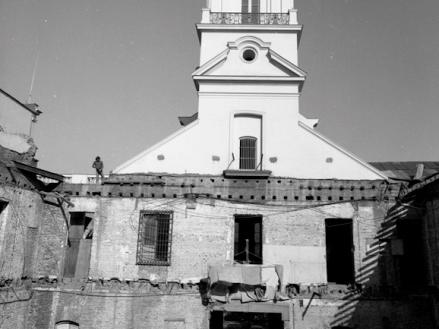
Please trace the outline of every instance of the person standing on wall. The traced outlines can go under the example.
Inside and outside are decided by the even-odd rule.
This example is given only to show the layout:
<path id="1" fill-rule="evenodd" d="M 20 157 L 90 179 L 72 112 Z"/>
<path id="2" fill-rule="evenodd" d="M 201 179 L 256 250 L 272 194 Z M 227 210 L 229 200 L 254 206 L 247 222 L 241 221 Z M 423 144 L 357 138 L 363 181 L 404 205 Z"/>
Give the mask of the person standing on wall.
<path id="1" fill-rule="evenodd" d="M 103 171 L 104 165 L 102 161 L 101 160 L 100 156 L 96 156 L 95 160 L 92 165 L 93 169 L 94 167 L 96 171 L 96 184 L 100 183 L 98 182 L 102 183 L 104 178 Z"/>

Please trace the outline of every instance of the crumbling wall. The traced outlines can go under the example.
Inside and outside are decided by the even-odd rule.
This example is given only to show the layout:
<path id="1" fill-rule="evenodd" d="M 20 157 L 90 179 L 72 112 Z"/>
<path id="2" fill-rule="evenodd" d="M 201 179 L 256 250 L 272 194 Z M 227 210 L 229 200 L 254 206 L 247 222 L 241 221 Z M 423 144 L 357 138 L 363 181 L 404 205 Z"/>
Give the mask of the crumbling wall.
<path id="1" fill-rule="evenodd" d="M 114 329 L 144 328 L 165 329 L 176 328 L 207 329 L 209 312 L 200 303 L 198 292 L 181 292 L 177 295 L 169 294 L 164 295 L 158 290 L 148 293 L 136 291 L 122 293 L 114 291 L 110 292 L 86 291 L 81 292 L 67 291 L 51 291 L 37 290 L 31 304 L 32 310 L 27 323 L 27 328 L 50 329 L 59 321 L 73 321 L 79 324 L 81 329 L 95 329 L 99 328 Z"/>
<path id="2" fill-rule="evenodd" d="M 383 300 L 371 299 L 330 301 L 316 300 L 309 305 L 308 300 L 296 301 L 295 306 L 295 329 L 328 329 L 340 326 L 344 328 L 369 329 L 386 329 L 390 328 L 401 329 L 432 329 L 434 328 L 429 307 L 429 302 L 427 298 L 417 298 L 409 300 Z M 340 313 L 341 308 L 345 311 Z"/>
<path id="3" fill-rule="evenodd" d="M 264 264 L 283 264 L 285 283 L 306 284 L 326 284 L 326 273 L 325 218 L 353 218 L 353 240 L 355 248 L 355 267 L 361 282 L 379 286 L 379 277 L 377 261 L 370 258 L 370 250 L 377 241 L 376 235 L 383 220 L 387 203 L 370 201 L 344 202 L 317 206 L 307 203 L 248 204 L 201 198 L 196 200 L 184 199 L 105 197 L 72 197 L 72 201 L 75 205 L 74 211 L 94 212 L 94 234 L 90 267 L 90 277 L 116 278 L 135 280 L 157 275 L 162 281 L 177 281 L 192 278 L 202 278 L 207 276 L 208 264 L 233 263 L 234 249 L 234 216 L 238 214 L 247 215 L 261 215 L 263 219 L 263 252 Z M 136 265 L 136 257 L 140 214 L 141 210 L 164 210 L 173 212 L 173 228 L 170 266 L 154 266 Z M 367 273 L 362 267 L 367 264 Z"/>
<path id="4" fill-rule="evenodd" d="M 11 279 L 20 278 L 24 275 L 26 252 L 30 252 L 33 248 L 29 245 L 34 242 L 26 240 L 28 228 L 33 228 L 38 229 L 40 224 L 39 221 L 38 204 L 40 201 L 40 197 L 37 193 L 12 186 L 4 185 L 0 185 L 0 198 L 6 202 L 6 207 L 0 215 L 0 277 Z"/>
<path id="5" fill-rule="evenodd" d="M 0 249 L 0 328 L 25 328 L 29 310 L 29 303 L 33 298 L 32 284 L 38 282 L 38 276 L 50 277 L 58 277 L 63 253 L 63 241 L 65 241 L 65 229 L 60 210 L 57 206 L 45 203 L 38 192 L 29 189 L 25 189 L 9 184 L 0 184 L 0 191 Z"/>
<path id="6" fill-rule="evenodd" d="M 93 235 L 89 279 L 77 281 L 60 277 L 34 282 L 34 296 L 29 309 L 27 328 L 52 328 L 57 321 L 68 320 L 79 323 L 82 328 L 134 328 L 138 327 L 169 328 L 208 328 L 209 308 L 203 306 L 204 299 L 199 285 L 189 284 L 206 277 L 209 264 L 233 262 L 234 248 L 234 215 L 261 215 L 263 222 L 263 251 L 264 263 L 283 263 L 285 270 L 284 277 L 288 282 L 296 284 L 298 290 L 286 290 L 295 305 L 295 328 L 329 328 L 342 324 L 359 328 L 421 328 L 429 328 L 429 312 L 424 299 L 414 301 L 383 293 L 381 277 L 383 272 L 382 255 L 387 246 L 382 242 L 392 234 L 394 217 L 385 217 L 392 204 L 378 193 L 375 201 L 370 198 L 362 200 L 360 187 L 347 191 L 338 189 L 336 193 L 348 193 L 342 200 L 323 202 L 318 182 L 313 183 L 315 187 L 313 199 L 305 200 L 309 190 L 296 201 L 282 199 L 273 187 L 258 193 L 250 191 L 240 199 L 240 193 L 222 188 L 221 198 L 190 193 L 185 196 L 176 180 L 172 192 L 163 186 L 110 185 L 79 187 L 77 196 L 70 185 L 71 200 L 75 206 L 65 211 L 86 212 L 93 218 Z M 325 247 L 325 218 L 351 218 L 353 223 L 353 235 L 356 275 L 358 287 L 326 286 Z M 141 210 L 164 210 L 173 212 L 173 228 L 170 266 L 136 265 L 136 257 L 140 214 Z M 64 217 L 57 209 L 43 206 L 38 211 L 42 217 L 40 228 L 44 228 L 46 238 L 38 238 L 36 263 L 38 275 L 62 274 L 65 239 Z M 271 197 L 269 202 L 243 202 L 252 195 Z M 383 318 L 403 311 L 404 317 Z M 359 199 L 350 200 L 349 193 L 359 193 Z M 412 323 L 416 313 L 423 320 Z M 155 196 L 140 196 L 147 190 Z M 313 300 L 307 309 L 309 300 L 314 295 Z M 193 192 L 198 187 L 189 187 Z M 280 193 L 286 192 L 283 186 Z M 304 191 L 298 187 L 295 191 Z"/>
<path id="7" fill-rule="evenodd" d="M 52 205 L 44 202 L 41 196 L 38 192 L 5 184 L 0 186 L 0 198 L 7 205 L 0 215 L 0 276 L 9 279 L 21 278 L 25 276 L 32 277 L 40 276 L 59 275 L 60 264 L 62 260 L 64 244 L 66 240 L 65 222 L 60 209 L 56 204 Z"/>

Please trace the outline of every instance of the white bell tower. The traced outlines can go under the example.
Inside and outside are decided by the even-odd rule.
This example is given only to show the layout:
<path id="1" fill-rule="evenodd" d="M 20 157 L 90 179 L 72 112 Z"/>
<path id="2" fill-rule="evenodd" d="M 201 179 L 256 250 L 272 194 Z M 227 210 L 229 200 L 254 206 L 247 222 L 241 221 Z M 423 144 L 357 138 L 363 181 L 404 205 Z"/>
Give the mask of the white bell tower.
<path id="1" fill-rule="evenodd" d="M 202 22 L 196 25 L 200 44 L 200 64 L 192 75 L 198 94 L 198 112 L 189 117 L 180 117 L 181 129 L 115 169 L 113 173 L 157 173 L 219 175 L 227 177 L 267 178 L 273 176 L 314 179 L 334 178 L 339 179 L 383 179 L 383 175 L 375 169 L 321 135 L 315 130 L 318 120 L 308 119 L 299 113 L 299 98 L 307 75 L 298 65 L 298 46 L 303 26 L 298 24 L 294 0 L 207 0 L 207 6 L 202 11 Z"/>
<path id="2" fill-rule="evenodd" d="M 302 30 L 302 26 L 298 25 L 297 16 L 297 11 L 294 7 L 294 0 L 207 0 L 207 7 L 202 10 L 202 19 L 201 24 L 197 24 L 197 28 L 201 43 L 200 66 L 207 61 L 213 56 L 219 52 L 224 43 L 245 35 L 263 34 L 266 42 L 271 42 L 273 51 L 274 50 L 297 66 L 297 54 L 298 42 Z"/>
<path id="3" fill-rule="evenodd" d="M 251 175 L 267 175 L 280 158 L 286 160 L 292 155 L 285 149 L 284 138 L 294 138 L 292 126 L 297 123 L 299 114 L 299 95 L 305 80 L 306 73 L 298 67 L 298 44 L 302 28 L 298 23 L 293 0 L 209 0 L 206 7 L 202 12 L 202 20 L 197 29 L 200 40 L 200 67 L 194 72 L 193 76 L 199 95 L 199 118 L 214 127 L 220 122 L 225 123 L 223 128 L 227 133 L 227 165 L 225 173 L 240 175 L 251 170 L 257 171 Z"/>

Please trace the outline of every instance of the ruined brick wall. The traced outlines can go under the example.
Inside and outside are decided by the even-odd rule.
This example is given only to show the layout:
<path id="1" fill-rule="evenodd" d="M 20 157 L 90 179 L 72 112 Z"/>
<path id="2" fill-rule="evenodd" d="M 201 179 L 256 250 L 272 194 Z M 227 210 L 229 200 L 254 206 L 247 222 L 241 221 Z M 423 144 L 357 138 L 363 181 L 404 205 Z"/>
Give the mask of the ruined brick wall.
<path id="1" fill-rule="evenodd" d="M 394 328 L 415 328 L 421 322 L 428 329 L 429 310 L 420 311 L 418 305 L 424 305 L 423 301 L 376 299 L 380 294 L 382 267 L 380 256 L 383 249 L 382 238 L 392 235 L 392 226 L 386 213 L 392 205 L 391 196 L 382 193 L 377 182 L 350 182 L 341 189 L 342 182 L 301 181 L 278 179 L 258 187 L 256 182 L 227 182 L 228 187 L 208 187 L 220 178 L 191 178 L 186 182 L 174 181 L 172 187 L 132 184 L 120 185 L 66 186 L 61 190 L 70 194 L 74 207 L 65 211 L 93 213 L 94 227 L 90 265 L 89 280 L 71 282 L 61 277 L 66 239 L 65 219 L 59 208 L 43 203 L 35 192 L 16 202 L 23 204 L 32 200 L 31 214 L 22 217 L 34 219 L 32 228 L 38 229 L 21 237 L 15 250 L 22 250 L 18 257 L 10 256 L 10 261 L 18 276 L 24 267 L 25 242 L 30 237 L 35 239 L 31 267 L 33 276 L 52 276 L 48 279 L 34 280 L 32 301 L 13 318 L 9 316 L 10 325 L 19 328 L 26 318 L 26 328 L 52 329 L 57 321 L 68 320 L 78 322 L 82 328 L 181 328 L 208 329 L 209 309 L 203 306 L 198 287 L 175 282 L 207 277 L 208 264 L 232 262 L 234 253 L 234 219 L 236 214 L 262 215 L 263 223 L 263 256 L 265 264 L 280 263 L 284 265 L 286 278 L 290 282 L 303 284 L 303 289 L 295 296 L 296 310 L 294 328 L 327 328 L 348 318 L 347 323 L 362 328 L 388 328 L 377 310 L 385 309 L 388 314 L 403 312 L 407 316 Z M 344 287 L 326 288 L 320 285 L 326 283 L 325 244 L 325 218 L 351 218 L 353 222 L 353 237 L 355 249 L 355 265 L 357 282 L 365 284 L 357 292 Z M 136 258 L 140 210 L 165 210 L 173 212 L 173 228 L 170 266 L 154 266 L 136 265 Z M 314 301 L 303 317 L 308 300 L 315 291 L 322 293 L 318 302 Z M 412 316 L 416 311 L 424 319 L 411 327 Z M 152 273 L 158 276 L 158 283 L 153 285 L 148 282 Z M 196 185 L 193 179 L 203 179 L 203 185 Z M 16 226 L 8 222 L 8 230 L 14 230 Z M 373 312 L 379 317 L 370 317 Z M 318 289 L 310 288 L 313 283 Z M 5 250 L 11 253 L 9 245 Z"/>
<path id="2" fill-rule="evenodd" d="M 388 203 L 369 201 L 344 202 L 313 207 L 306 203 L 259 205 L 208 199 L 199 199 L 195 202 L 184 199 L 134 198 L 72 197 L 72 201 L 76 206 L 70 210 L 94 213 L 94 234 L 90 266 L 90 276 L 95 278 L 148 279 L 151 274 L 156 274 L 164 281 L 176 281 L 195 277 L 202 278 L 207 276 L 208 265 L 233 261 L 234 214 L 257 214 L 263 216 L 263 255 L 265 264 L 279 263 L 284 265 L 286 278 L 291 283 L 326 283 L 325 244 L 325 218 L 353 218 L 356 269 L 361 282 L 379 285 L 378 274 L 370 275 L 371 267 L 377 267 L 377 249 L 371 257 L 371 251 L 377 243 L 377 233 L 384 218 Z M 139 217 L 141 210 L 164 210 L 173 212 L 173 228 L 171 258 L 171 266 L 141 266 L 136 264 Z M 297 277 L 301 270 L 310 272 Z M 188 208 L 189 201 L 195 209 Z M 293 258 L 297 258 L 295 263 L 289 262 Z M 364 272 L 364 266 L 369 272 Z"/>
<path id="3" fill-rule="evenodd" d="M 158 272 L 162 278 L 179 279 L 185 277 L 206 275 L 206 264 L 214 262 L 230 262 L 233 258 L 233 223 L 235 214 L 258 214 L 263 216 L 264 262 L 282 263 L 291 268 L 286 274 L 292 280 L 303 282 L 326 282 L 324 218 L 353 218 L 355 252 L 355 266 L 362 281 L 379 285 L 377 271 L 372 278 L 368 269 L 376 265 L 376 250 L 371 257 L 371 250 L 379 244 L 377 234 L 399 187 L 379 181 L 302 180 L 278 177 L 267 179 L 229 179 L 217 176 L 175 175 L 121 175 L 111 177 L 102 185 L 79 185 L 65 184 L 61 190 L 72 197 L 79 211 L 89 211 L 96 212 L 97 237 L 93 243 L 91 269 L 91 274 L 106 277 L 137 278 Z M 148 210 L 174 210 L 174 225 L 172 253 L 171 267 L 134 267 L 139 211 Z M 196 209 L 187 209 L 186 204 L 193 197 L 197 198 Z M 297 277 L 297 273 L 305 272 L 318 273 L 307 278 Z M 290 254 L 296 255 L 297 263 L 287 262 Z M 118 264 L 112 261 L 114 255 L 118 255 Z M 184 268 L 187 263 L 192 265 Z"/>
<path id="4" fill-rule="evenodd" d="M 0 185 L 0 199 L 6 203 L 6 207 L 0 215 L 0 277 L 11 279 L 20 278 L 24 276 L 32 277 L 53 275 L 58 277 L 63 255 L 63 250 L 66 239 L 65 223 L 59 206 L 45 203 L 38 192 L 9 185 Z"/>
<path id="5" fill-rule="evenodd" d="M 58 321 L 73 321 L 79 324 L 81 329 L 120 329 L 143 328 L 166 329 L 176 328 L 193 329 L 209 329 L 209 308 L 202 305 L 198 289 L 194 288 L 173 286 L 152 286 L 148 283 L 95 282 L 83 284 L 82 288 L 64 285 L 36 287 L 26 322 L 26 328 L 35 329 L 52 329 Z M 423 297 L 390 300 L 359 298 L 352 296 L 354 298 L 326 299 L 315 298 L 311 301 L 307 298 L 297 297 L 290 301 L 278 302 L 278 306 L 282 304 L 291 306 L 286 329 L 328 329 L 340 325 L 358 329 L 433 329 L 428 299 Z"/>
<path id="6" fill-rule="evenodd" d="M 4 329 L 15 328 L 26 328 L 27 311 L 29 304 L 26 300 L 25 302 L 12 302 L 8 303 L 0 302 L 0 328 L 6 328 Z"/>
<path id="7" fill-rule="evenodd" d="M 39 277 L 60 277 L 60 265 L 63 260 L 65 237 L 65 224 L 60 210 L 57 206 L 43 202 L 39 192 L 3 183 L 0 187 L 0 199 L 3 210 L 0 214 L 0 328 L 27 328 L 25 324 L 29 313 L 30 302 L 33 296 L 32 281 L 37 282 Z"/>
<path id="8" fill-rule="evenodd" d="M 317 300 L 306 310 L 307 302 L 305 299 L 302 307 L 297 300 L 295 304 L 295 329 L 329 329 L 336 326 L 346 326 L 350 328 L 363 329 L 419 329 L 426 328 L 431 329 L 435 328 L 432 321 L 429 302 L 428 298 L 418 298 L 403 300 L 391 300 L 373 299 L 373 300 L 349 298 L 345 300 L 333 301 Z"/>
<path id="9" fill-rule="evenodd" d="M 139 293 L 134 293 L 134 296 L 115 292 L 107 292 L 67 291 L 36 291 L 31 306 L 32 311 L 28 318 L 26 329 L 52 329 L 58 321 L 69 320 L 80 324 L 80 329 L 96 329 L 100 328 L 113 329 L 149 328 L 160 329 L 181 328 L 208 329 L 209 312 L 201 304 L 198 292 L 182 292 L 178 295 L 164 295 L 160 296 L 161 292 Z"/>

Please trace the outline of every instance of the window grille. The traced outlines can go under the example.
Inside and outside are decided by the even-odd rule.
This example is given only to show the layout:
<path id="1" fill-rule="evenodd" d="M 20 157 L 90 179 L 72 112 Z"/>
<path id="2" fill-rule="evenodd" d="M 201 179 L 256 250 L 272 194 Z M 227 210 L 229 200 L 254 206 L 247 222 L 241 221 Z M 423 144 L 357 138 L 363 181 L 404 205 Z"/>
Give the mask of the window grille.
<path id="1" fill-rule="evenodd" d="M 253 137 L 242 137 L 240 140 L 240 155 L 239 168 L 241 169 L 248 170 L 252 170 L 256 169 L 256 145 L 257 139 Z"/>
<path id="2" fill-rule="evenodd" d="M 172 219 L 172 212 L 154 211 L 142 211 L 140 214 L 137 250 L 137 265 L 170 265 L 171 255 Z"/>

